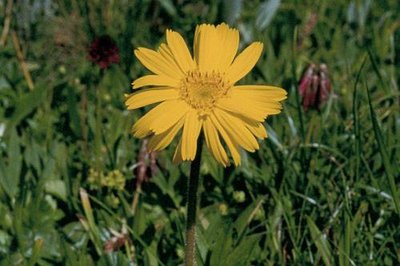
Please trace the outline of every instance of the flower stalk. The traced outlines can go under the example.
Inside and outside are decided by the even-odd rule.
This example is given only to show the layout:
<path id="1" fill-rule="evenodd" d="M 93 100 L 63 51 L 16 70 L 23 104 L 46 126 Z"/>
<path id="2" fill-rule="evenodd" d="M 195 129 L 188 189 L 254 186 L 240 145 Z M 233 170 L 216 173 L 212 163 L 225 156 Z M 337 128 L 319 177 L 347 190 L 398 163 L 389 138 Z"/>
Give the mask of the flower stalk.
<path id="1" fill-rule="evenodd" d="M 197 203 L 197 199 L 198 187 L 200 175 L 199 176 L 200 170 L 201 157 L 203 142 L 203 136 L 201 135 L 199 136 L 197 150 L 195 158 L 191 165 L 190 175 L 188 180 L 187 201 L 187 211 L 186 234 L 185 261 L 185 266 L 196 266 L 196 221 Z"/>

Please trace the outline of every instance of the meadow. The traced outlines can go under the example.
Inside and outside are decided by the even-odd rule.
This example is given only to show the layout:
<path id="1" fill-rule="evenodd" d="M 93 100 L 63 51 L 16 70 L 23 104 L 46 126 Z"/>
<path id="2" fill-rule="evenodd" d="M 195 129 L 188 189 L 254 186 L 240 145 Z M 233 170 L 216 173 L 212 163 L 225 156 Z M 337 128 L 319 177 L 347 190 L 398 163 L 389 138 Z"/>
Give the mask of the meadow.
<path id="1" fill-rule="evenodd" d="M 148 73 L 132 53 L 136 47 L 157 48 L 165 39 L 166 29 L 176 30 L 191 46 L 196 25 L 203 23 L 226 23 L 240 30 L 240 51 L 254 41 L 263 42 L 264 50 L 255 68 L 241 82 L 245 84 L 268 84 L 284 88 L 288 93 L 281 113 L 265 120 L 268 138 L 259 142 L 260 149 L 253 153 L 241 151 L 242 165 L 221 167 L 204 147 L 202 156 L 197 223 L 197 264 L 214 266 L 255 265 L 400 265 L 400 2 L 396 0 L 281 1 L 277 0 L 203 0 L 199 1 L 171 0 L 102 1 L 98 0 L 0 0 L 0 265 L 183 265 L 185 240 L 186 194 L 190 163 L 174 164 L 172 160 L 176 141 L 165 150 L 148 154 L 145 146 L 147 141 L 132 137 L 131 127 L 150 107 L 128 112 L 125 105 L 125 95 L 132 92 L 131 81 Z"/>

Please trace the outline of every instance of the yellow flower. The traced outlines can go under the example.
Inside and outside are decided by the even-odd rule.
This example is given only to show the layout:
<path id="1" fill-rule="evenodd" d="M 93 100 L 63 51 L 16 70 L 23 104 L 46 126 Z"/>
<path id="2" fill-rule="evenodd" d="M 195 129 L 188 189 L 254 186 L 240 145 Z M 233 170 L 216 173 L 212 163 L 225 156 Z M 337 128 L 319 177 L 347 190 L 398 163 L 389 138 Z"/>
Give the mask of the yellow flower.
<path id="1" fill-rule="evenodd" d="M 168 146 L 176 135 L 182 133 L 174 155 L 174 161 L 193 160 L 196 154 L 197 140 L 202 130 L 208 148 L 216 160 L 225 166 L 229 165 L 229 159 L 221 139 L 229 150 L 236 166 L 240 164 L 239 148 L 241 147 L 248 151 L 253 152 L 259 148 L 257 138 L 262 139 L 268 137 L 263 122 L 267 116 L 280 113 L 281 107 L 280 101 L 286 99 L 286 91 L 278 87 L 261 85 L 233 85 L 239 80 L 245 76 L 255 65 L 261 54 L 263 46 L 259 41 L 253 43 L 236 56 L 239 45 L 239 32 L 225 24 L 215 25 L 202 24 L 196 27 L 193 50 L 193 58 L 184 40 L 180 34 L 170 30 L 166 30 L 166 43 L 162 43 L 157 51 L 144 48 L 135 49 L 135 54 L 142 64 L 154 74 L 144 76 L 137 79 L 132 83 L 134 89 L 150 86 L 126 97 L 126 106 L 130 110 L 156 103 L 160 103 L 152 109 L 135 123 L 132 129 L 134 136 L 141 138 L 149 136 L 148 148 L 152 151 L 163 149 Z"/>

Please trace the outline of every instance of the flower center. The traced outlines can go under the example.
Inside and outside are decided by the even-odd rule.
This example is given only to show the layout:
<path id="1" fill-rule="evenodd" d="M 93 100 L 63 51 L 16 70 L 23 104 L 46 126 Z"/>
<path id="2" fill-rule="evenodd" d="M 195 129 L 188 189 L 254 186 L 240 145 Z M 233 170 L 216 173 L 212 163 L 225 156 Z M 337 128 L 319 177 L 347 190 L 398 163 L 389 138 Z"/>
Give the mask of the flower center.
<path id="1" fill-rule="evenodd" d="M 228 92 L 231 87 L 230 83 L 219 73 L 214 72 L 201 72 L 197 70 L 187 72 L 186 77 L 182 79 L 182 84 L 180 90 L 180 94 L 183 100 L 187 102 L 191 107 L 197 110 L 200 116 L 205 116 L 209 114 L 212 110 L 219 99 L 226 96 Z"/>

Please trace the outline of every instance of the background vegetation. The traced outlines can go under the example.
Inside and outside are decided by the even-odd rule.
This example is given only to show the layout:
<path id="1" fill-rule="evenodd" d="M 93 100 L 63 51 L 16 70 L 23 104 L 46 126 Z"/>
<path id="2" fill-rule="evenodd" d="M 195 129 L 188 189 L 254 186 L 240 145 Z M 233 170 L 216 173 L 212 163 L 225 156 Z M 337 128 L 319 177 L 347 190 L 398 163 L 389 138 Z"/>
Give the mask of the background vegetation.
<path id="1" fill-rule="evenodd" d="M 400 196 L 399 192 L 400 136 L 399 90 L 400 72 L 400 2 L 396 0 L 285 1 L 151 0 L 128 1 L 72 0 L 1 0 L 0 8 L 0 109 L 0 265 L 178 265 L 182 262 L 184 241 L 185 193 L 189 164 L 172 165 L 173 146 L 151 157 L 140 151 L 143 143 L 130 135 L 130 126 L 144 111 L 126 112 L 124 105 L 124 93 L 130 93 L 130 81 L 147 72 L 133 56 L 134 46 L 156 48 L 163 40 L 166 28 L 178 30 L 190 44 L 196 24 L 226 22 L 240 29 L 242 47 L 255 40 L 263 41 L 265 49 L 257 67 L 244 81 L 282 86 L 289 92 L 282 114 L 267 120 L 268 139 L 260 143 L 261 149 L 253 154 L 243 153 L 242 167 L 221 169 L 205 151 L 203 156 L 198 238 L 199 265 L 400 265 Z M 319 110 L 304 110 L 298 88 L 303 71 L 310 63 L 327 64 L 333 92 Z M 119 50 L 119 63 L 103 69 L 89 60 L 88 50 L 93 39 L 106 35 L 111 36 Z"/>

